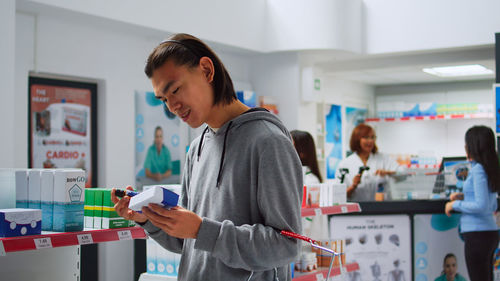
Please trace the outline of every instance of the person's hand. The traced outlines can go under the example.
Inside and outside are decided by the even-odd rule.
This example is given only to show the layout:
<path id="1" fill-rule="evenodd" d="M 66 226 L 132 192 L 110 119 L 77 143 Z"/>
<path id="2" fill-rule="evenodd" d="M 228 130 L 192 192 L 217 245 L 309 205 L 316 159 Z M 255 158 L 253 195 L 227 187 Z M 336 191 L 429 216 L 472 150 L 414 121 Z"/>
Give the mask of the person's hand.
<path id="1" fill-rule="evenodd" d="M 452 210 L 453 212 L 453 202 L 455 201 L 450 201 L 446 203 L 445 208 L 445 213 L 449 218 L 451 215 Z"/>
<path id="2" fill-rule="evenodd" d="M 190 211 L 179 206 L 174 207 L 168 210 L 157 204 L 149 204 L 148 208 L 143 206 L 142 210 L 143 214 L 148 218 L 151 223 L 158 227 L 171 236 L 179 238 L 197 238 L 199 229 L 203 219 L 193 212 Z"/>
<path id="3" fill-rule="evenodd" d="M 456 192 L 451 194 L 449 199 L 452 201 L 457 200 L 463 200 L 464 198 L 464 194 L 460 192 Z"/>
<path id="4" fill-rule="evenodd" d="M 160 173 L 157 173 L 153 174 L 155 180 L 157 181 L 161 181 L 162 179 L 162 174 Z"/>
<path id="5" fill-rule="evenodd" d="M 380 169 L 375 171 L 375 175 L 380 175 L 378 176 L 385 177 L 387 175 L 391 175 L 395 173 L 394 171 L 382 170 Z"/>
<path id="6" fill-rule="evenodd" d="M 361 174 L 356 174 L 358 175 L 354 176 L 352 183 L 352 185 L 355 189 L 360 183 L 361 179 Z"/>
<path id="7" fill-rule="evenodd" d="M 127 196 L 125 196 L 121 199 L 118 198 L 115 194 L 116 189 L 114 187 L 111 192 L 111 199 L 114 204 L 115 202 L 114 208 L 118 215 L 128 220 L 132 220 L 141 223 L 143 223 L 147 221 L 147 217 L 143 215 L 128 208 L 130 200 L 131 197 Z M 133 191 L 134 190 L 131 186 L 127 186 L 126 189 L 129 190 Z"/>

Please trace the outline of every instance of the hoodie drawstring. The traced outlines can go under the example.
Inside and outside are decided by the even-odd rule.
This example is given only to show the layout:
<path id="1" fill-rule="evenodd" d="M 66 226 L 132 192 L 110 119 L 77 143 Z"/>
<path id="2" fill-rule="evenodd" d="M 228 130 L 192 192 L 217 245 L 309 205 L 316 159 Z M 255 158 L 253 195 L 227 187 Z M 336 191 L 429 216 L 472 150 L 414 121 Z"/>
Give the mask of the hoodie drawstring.
<path id="1" fill-rule="evenodd" d="M 219 187 L 222 174 L 222 171 L 224 159 L 226 147 L 226 144 L 227 136 L 233 121 L 230 121 L 225 132 L 223 146 L 223 148 L 221 156 L 220 165 L 219 169 L 216 183 L 216 187 Z"/>
<path id="2" fill-rule="evenodd" d="M 205 133 L 208 131 L 208 125 L 203 131 L 203 132 L 200 139 L 198 150 L 197 156 L 197 160 L 198 162 L 200 158 L 202 145 Z"/>

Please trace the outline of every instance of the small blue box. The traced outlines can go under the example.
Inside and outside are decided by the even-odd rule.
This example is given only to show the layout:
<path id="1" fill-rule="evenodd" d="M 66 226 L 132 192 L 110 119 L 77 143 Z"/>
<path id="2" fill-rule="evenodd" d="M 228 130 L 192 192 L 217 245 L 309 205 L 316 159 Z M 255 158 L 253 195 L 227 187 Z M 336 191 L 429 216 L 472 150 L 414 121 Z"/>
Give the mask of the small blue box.
<path id="1" fill-rule="evenodd" d="M 11 209 L 0 209 L 0 237 L 12 237 L 19 236 L 34 235 L 41 234 L 41 223 L 42 213 L 40 209 L 31 209 L 13 208 Z"/>

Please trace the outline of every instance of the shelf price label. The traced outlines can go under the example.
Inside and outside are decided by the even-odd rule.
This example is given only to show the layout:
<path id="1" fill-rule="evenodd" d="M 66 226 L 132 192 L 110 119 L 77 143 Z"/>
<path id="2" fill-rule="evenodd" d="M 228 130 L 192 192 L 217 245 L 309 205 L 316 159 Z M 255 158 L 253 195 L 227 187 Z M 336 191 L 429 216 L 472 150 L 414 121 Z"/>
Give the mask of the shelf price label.
<path id="1" fill-rule="evenodd" d="M 3 244 L 2 240 L 1 242 L 0 240 L 0 256 L 5 256 L 6 254 Z"/>
<path id="2" fill-rule="evenodd" d="M 91 244 L 95 243 L 93 241 L 92 235 L 89 233 L 85 233 L 87 234 L 81 234 L 77 235 L 78 241 L 80 245 L 84 245 Z"/>
<path id="3" fill-rule="evenodd" d="M 348 211 L 348 210 L 347 206 L 341 206 L 341 212 L 343 213 L 347 213 Z"/>
<path id="4" fill-rule="evenodd" d="M 51 248 L 53 247 L 51 242 L 51 238 L 49 237 L 45 237 L 41 238 L 38 238 L 34 239 L 34 244 L 35 242 L 36 249 L 40 249 Z"/>
<path id="5" fill-rule="evenodd" d="M 132 235 L 130 230 L 120 230 L 122 231 L 118 231 L 118 234 L 119 240 L 133 240 Z"/>
<path id="6" fill-rule="evenodd" d="M 320 208 L 316 208 L 315 210 L 314 208 L 315 216 L 319 216 L 322 215 L 322 212 Z"/>
<path id="7" fill-rule="evenodd" d="M 316 276 L 316 281 L 324 281 L 325 279 L 322 273 L 317 273 Z"/>

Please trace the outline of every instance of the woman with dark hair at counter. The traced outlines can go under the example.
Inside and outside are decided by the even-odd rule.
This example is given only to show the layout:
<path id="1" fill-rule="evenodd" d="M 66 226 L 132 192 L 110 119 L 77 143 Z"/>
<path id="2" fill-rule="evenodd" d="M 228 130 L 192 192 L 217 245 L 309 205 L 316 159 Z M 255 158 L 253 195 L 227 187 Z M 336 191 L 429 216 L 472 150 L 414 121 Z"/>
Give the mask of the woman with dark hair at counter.
<path id="1" fill-rule="evenodd" d="M 489 127 L 483 126 L 474 126 L 467 131 L 465 137 L 465 148 L 467 157 L 472 167 L 464 184 L 463 193 L 451 193 L 450 202 L 446 203 L 445 212 L 450 217 L 452 209 L 461 212 L 460 225 L 460 230 L 464 239 L 465 256 L 468 273 L 471 281 L 493 281 L 493 258 L 494 252 L 498 245 L 499 239 L 498 227 L 495 220 L 494 213 L 497 209 L 497 195 L 500 190 L 500 165 L 495 146 L 495 135 Z"/>
<path id="2" fill-rule="evenodd" d="M 376 143 L 376 135 L 373 128 L 365 124 L 359 124 L 352 132 L 350 140 L 350 148 L 353 153 L 348 157 L 342 160 L 339 164 L 337 169 L 336 178 L 343 178 L 347 186 L 347 196 L 349 201 L 374 201 L 377 188 L 384 187 L 383 192 L 387 193 L 388 185 L 387 187 L 388 177 L 403 173 L 405 169 L 395 161 L 386 155 L 379 153 Z"/>

